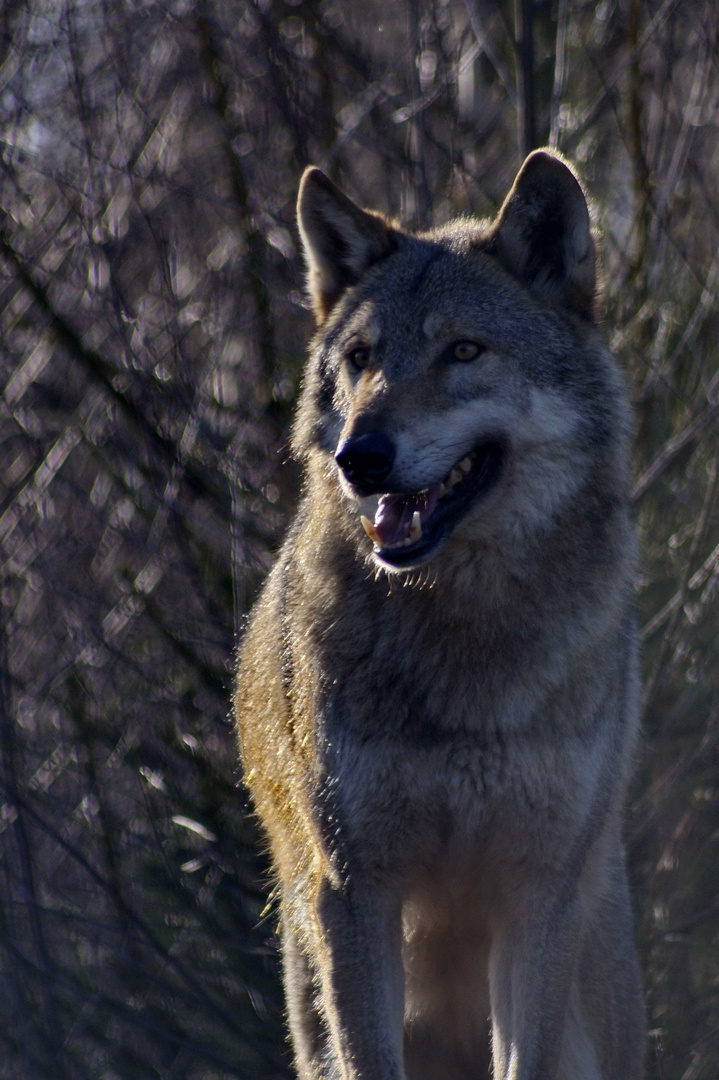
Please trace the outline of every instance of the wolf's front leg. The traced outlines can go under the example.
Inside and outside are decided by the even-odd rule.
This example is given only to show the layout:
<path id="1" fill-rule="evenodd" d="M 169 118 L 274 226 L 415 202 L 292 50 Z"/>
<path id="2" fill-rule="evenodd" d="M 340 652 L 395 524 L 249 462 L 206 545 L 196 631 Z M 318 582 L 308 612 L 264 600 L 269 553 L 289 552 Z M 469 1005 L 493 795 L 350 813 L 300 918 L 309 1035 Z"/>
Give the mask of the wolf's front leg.
<path id="1" fill-rule="evenodd" d="M 301 936 L 295 932 L 286 908 L 282 918 L 281 937 L 286 1003 L 297 1072 L 299 1080 L 316 1080 L 324 1074 L 323 1064 L 327 1055 L 327 1033 L 317 1004 L 318 976 Z"/>
<path id="2" fill-rule="evenodd" d="M 402 1058 L 404 999 L 404 978 L 401 953 L 401 917 L 399 905 L 372 883 L 353 882 L 349 887 L 336 888 L 324 881 L 316 901 L 316 914 L 321 943 L 319 962 L 321 977 L 321 1003 L 330 1036 L 330 1076 L 335 1076 L 334 1066 L 342 1080 L 403 1080 Z"/>
<path id="3" fill-rule="evenodd" d="M 522 899 L 521 910 L 509 913 L 493 935 L 489 965 L 489 977 L 492 1020 L 493 1077 L 497 1080 L 557 1080 L 563 1075 L 560 1066 L 566 1024 L 576 1022 L 569 1019 L 572 984 L 576 970 L 579 920 L 576 897 L 550 898 L 529 890 Z M 592 1045 L 587 1044 L 581 1071 L 575 1080 L 600 1080 Z"/>

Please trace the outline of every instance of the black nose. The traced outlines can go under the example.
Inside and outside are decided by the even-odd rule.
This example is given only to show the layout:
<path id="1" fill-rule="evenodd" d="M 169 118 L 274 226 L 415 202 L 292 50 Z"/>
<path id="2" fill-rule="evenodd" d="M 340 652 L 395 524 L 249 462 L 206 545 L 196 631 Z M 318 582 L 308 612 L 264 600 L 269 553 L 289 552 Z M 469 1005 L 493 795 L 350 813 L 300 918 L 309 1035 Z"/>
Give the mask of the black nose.
<path id="1" fill-rule="evenodd" d="M 386 435 L 377 431 L 348 438 L 340 446 L 335 455 L 337 463 L 350 483 L 363 495 L 376 494 L 382 491 L 381 485 L 391 471 L 396 453 L 394 442 Z"/>

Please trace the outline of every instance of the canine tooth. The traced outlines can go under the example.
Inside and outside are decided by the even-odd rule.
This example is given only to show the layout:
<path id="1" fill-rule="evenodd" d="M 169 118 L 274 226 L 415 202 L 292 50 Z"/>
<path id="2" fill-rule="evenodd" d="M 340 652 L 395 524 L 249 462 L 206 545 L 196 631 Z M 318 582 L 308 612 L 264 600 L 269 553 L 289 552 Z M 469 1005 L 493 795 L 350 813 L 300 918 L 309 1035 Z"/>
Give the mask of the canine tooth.
<path id="1" fill-rule="evenodd" d="M 381 546 L 381 540 L 379 534 L 372 521 L 363 514 L 360 519 L 363 527 L 370 540 L 377 546 Z"/>
<path id="2" fill-rule="evenodd" d="M 413 514 L 409 536 L 410 541 L 414 542 L 420 539 L 422 535 L 422 528 L 420 514 L 419 510 L 415 510 Z"/>
<path id="3" fill-rule="evenodd" d="M 462 478 L 462 474 L 456 466 L 452 470 L 447 480 L 447 486 L 451 488 L 457 484 Z"/>
<path id="4" fill-rule="evenodd" d="M 457 467 L 461 473 L 466 475 L 471 469 L 472 465 L 471 457 L 468 455 L 458 463 Z"/>
<path id="5" fill-rule="evenodd" d="M 439 489 L 438 498 L 442 498 L 447 494 L 448 488 L 444 482 L 442 482 Z"/>

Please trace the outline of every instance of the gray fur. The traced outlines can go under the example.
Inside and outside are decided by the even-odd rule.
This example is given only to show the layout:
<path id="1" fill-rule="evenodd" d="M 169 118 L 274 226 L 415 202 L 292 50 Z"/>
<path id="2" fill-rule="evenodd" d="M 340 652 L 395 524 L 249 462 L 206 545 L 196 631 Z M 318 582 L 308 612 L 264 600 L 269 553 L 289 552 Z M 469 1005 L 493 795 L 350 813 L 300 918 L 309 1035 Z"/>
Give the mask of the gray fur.
<path id="1" fill-rule="evenodd" d="M 495 224 L 461 221 L 418 237 L 356 207 L 314 169 L 303 178 L 298 210 L 318 323 L 293 437 L 307 474 L 305 497 L 242 642 L 236 709 L 247 781 L 266 831 L 278 880 L 288 1011 L 298 1071 L 302 1080 L 620 1080 L 642 1080 L 645 1021 L 621 838 L 622 809 L 637 736 L 637 651 L 632 599 L 635 547 L 629 509 L 629 412 L 622 380 L 593 319 L 594 251 L 584 197 L 575 176 L 560 159 L 540 151 L 527 160 Z M 435 490 L 442 479 L 448 489 L 423 525 L 422 538 L 392 548 L 377 505 L 381 494 Z M 475 484 L 476 497 L 462 504 L 461 484 Z M 387 474 L 381 482 L 371 479 L 377 461 Z M 456 483 L 457 462 L 471 470 Z M 379 448 L 371 460 L 356 448 Z M 374 545 L 359 521 L 367 516 Z"/>

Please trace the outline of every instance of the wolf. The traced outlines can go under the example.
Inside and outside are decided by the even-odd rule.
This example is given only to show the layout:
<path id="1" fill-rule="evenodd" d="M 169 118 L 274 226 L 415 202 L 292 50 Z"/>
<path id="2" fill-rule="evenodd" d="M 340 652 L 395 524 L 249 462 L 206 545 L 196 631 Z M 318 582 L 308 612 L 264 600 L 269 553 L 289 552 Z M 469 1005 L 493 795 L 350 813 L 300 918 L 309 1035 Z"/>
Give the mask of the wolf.
<path id="1" fill-rule="evenodd" d="M 596 311 L 595 245 L 586 198 L 572 167 L 549 151 L 529 155 L 494 221 L 463 219 L 416 235 L 351 201 L 316 167 L 304 172 L 297 211 L 316 325 L 291 444 L 307 478 L 301 504 L 241 643 L 236 708 L 245 777 L 267 837 L 276 878 L 286 1001 L 298 1075 L 304 1080 L 636 1080 L 643 1076 L 644 1012 L 621 833 L 623 807 L 638 735 L 638 662 L 632 595 L 636 550 L 629 501 L 630 411 L 623 379 L 603 340 Z"/>

